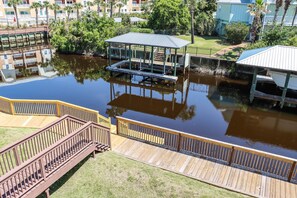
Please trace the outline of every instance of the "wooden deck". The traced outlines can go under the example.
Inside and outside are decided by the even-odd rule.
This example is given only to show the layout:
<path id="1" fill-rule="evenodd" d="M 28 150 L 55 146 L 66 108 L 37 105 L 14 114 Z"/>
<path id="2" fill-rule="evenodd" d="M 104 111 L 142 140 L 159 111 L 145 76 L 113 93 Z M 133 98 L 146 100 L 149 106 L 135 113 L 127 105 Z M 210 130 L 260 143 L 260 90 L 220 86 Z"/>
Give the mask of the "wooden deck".
<path id="1" fill-rule="evenodd" d="M 12 115 L 0 112 L 0 127 L 19 127 L 36 128 L 40 128 L 44 127 L 49 124 L 58 119 L 58 117 L 54 116 L 30 116 L 16 115 Z"/>
<path id="2" fill-rule="evenodd" d="M 111 138 L 112 150 L 117 153 L 134 160 L 141 162 L 183 175 L 208 183 L 219 187 L 256 197 L 278 198 L 279 197 L 297 197 L 297 185 L 292 183 L 287 182 L 258 174 L 232 167 L 224 165 L 200 158 L 173 151 L 126 138 L 116 135 L 112 135 Z"/>

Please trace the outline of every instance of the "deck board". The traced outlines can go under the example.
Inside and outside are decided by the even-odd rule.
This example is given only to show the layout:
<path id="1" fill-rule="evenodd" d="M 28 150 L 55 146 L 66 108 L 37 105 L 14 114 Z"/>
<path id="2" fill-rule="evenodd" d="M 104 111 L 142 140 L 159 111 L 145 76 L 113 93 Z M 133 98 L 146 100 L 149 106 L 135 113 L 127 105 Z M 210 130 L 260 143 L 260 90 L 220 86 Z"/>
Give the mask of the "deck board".
<path id="1" fill-rule="evenodd" d="M 158 167 L 196 179 L 219 187 L 231 190 L 248 195 L 258 197 L 265 197 L 269 198 L 276 197 L 276 198 L 283 197 L 297 197 L 297 185 L 295 184 L 251 172 L 228 166 L 204 159 L 169 150 L 134 140 L 115 135 L 112 135 L 111 138 L 114 151 L 128 158 L 136 160 L 153 166 Z"/>

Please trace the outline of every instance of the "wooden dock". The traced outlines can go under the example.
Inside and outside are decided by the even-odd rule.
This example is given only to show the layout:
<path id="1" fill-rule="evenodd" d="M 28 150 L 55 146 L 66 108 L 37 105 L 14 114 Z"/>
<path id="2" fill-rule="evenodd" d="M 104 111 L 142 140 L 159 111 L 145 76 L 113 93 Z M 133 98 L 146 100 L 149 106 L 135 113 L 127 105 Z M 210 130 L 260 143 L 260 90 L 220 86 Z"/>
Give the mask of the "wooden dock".
<path id="1" fill-rule="evenodd" d="M 251 172 L 228 166 L 218 163 L 170 150 L 147 144 L 139 141 L 133 140 L 117 135 L 111 135 L 112 150 L 115 152 L 131 159 L 141 162 L 189 177 L 223 188 L 234 191 L 251 196 L 258 197 L 276 198 L 281 197 L 297 197 L 297 185 L 292 183 Z"/>

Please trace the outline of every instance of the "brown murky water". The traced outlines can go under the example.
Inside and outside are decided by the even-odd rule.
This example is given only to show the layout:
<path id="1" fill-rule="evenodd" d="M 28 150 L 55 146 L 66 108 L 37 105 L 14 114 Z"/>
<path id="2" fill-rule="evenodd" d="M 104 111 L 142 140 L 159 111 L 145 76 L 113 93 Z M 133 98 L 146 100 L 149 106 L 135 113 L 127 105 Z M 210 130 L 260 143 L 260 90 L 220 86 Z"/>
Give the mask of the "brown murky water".
<path id="1" fill-rule="evenodd" d="M 50 62 L 60 74 L 57 78 L 40 80 L 28 78 L 26 82 L 8 86 L 0 83 L 0 95 L 12 98 L 45 99 L 57 99 L 94 109 L 106 116 L 121 116 L 194 134 L 240 145 L 262 150 L 287 156 L 297 158 L 297 119 L 296 108 L 288 108 L 281 111 L 270 102 L 257 100 L 251 106 L 248 102 L 249 85 L 247 81 L 209 76 L 203 76 L 193 73 L 179 79 L 177 86 L 173 87 L 150 81 L 138 76 L 129 76 L 111 77 L 109 72 L 103 69 L 108 64 L 106 60 L 99 58 L 88 58 L 79 56 L 61 55 Z"/>

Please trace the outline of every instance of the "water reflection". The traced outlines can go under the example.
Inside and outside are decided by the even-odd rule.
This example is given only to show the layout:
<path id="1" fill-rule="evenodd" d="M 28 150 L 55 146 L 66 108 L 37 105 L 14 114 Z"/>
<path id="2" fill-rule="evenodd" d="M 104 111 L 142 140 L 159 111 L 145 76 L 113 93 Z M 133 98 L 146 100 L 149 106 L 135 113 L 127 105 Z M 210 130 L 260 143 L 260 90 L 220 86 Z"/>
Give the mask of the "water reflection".
<path id="1" fill-rule="evenodd" d="M 112 107 L 107 109 L 107 114 L 112 117 L 122 115 L 127 109 L 152 115 L 174 119 L 179 117 L 183 120 L 189 120 L 195 116 L 195 106 L 193 105 L 189 107 L 187 105 L 187 100 L 189 85 L 189 77 L 181 77 L 175 86 L 171 85 L 163 85 L 153 81 L 148 78 L 140 76 L 123 75 L 120 77 L 111 77 L 108 81 L 110 85 L 110 102 L 107 104 Z M 120 110 L 116 113 L 115 110 Z"/>
<path id="2" fill-rule="evenodd" d="M 49 46 L 45 45 L 46 46 L 38 46 L 22 48 L 0 52 L 0 76 L 2 81 L 8 83 L 12 83 L 17 81 L 26 79 L 27 82 L 29 79 L 34 80 L 38 76 L 45 78 L 51 78 L 57 75 L 51 63 L 54 52 Z"/>
<path id="3" fill-rule="evenodd" d="M 85 57 L 69 55 L 57 55 L 47 63 L 54 66 L 54 70 L 58 72 L 58 77 L 39 81 L 28 82 L 7 87 L 0 86 L 0 95 L 12 98 L 39 99 L 54 99 L 61 100 L 99 111 L 102 115 L 114 117 L 121 116 L 186 132 L 231 143 L 271 152 L 291 157 L 297 157 L 297 130 L 297 119 L 296 112 L 292 110 L 290 114 L 267 108 L 260 109 L 249 105 L 248 100 L 249 85 L 247 81 L 232 80 L 227 78 L 220 78 L 212 76 L 203 76 L 196 73 L 180 78 L 175 88 L 164 84 L 155 83 L 141 77 L 129 76 L 112 77 L 104 68 L 107 64 L 107 60 L 96 57 Z M 263 107 L 261 102 L 259 106 Z"/>

